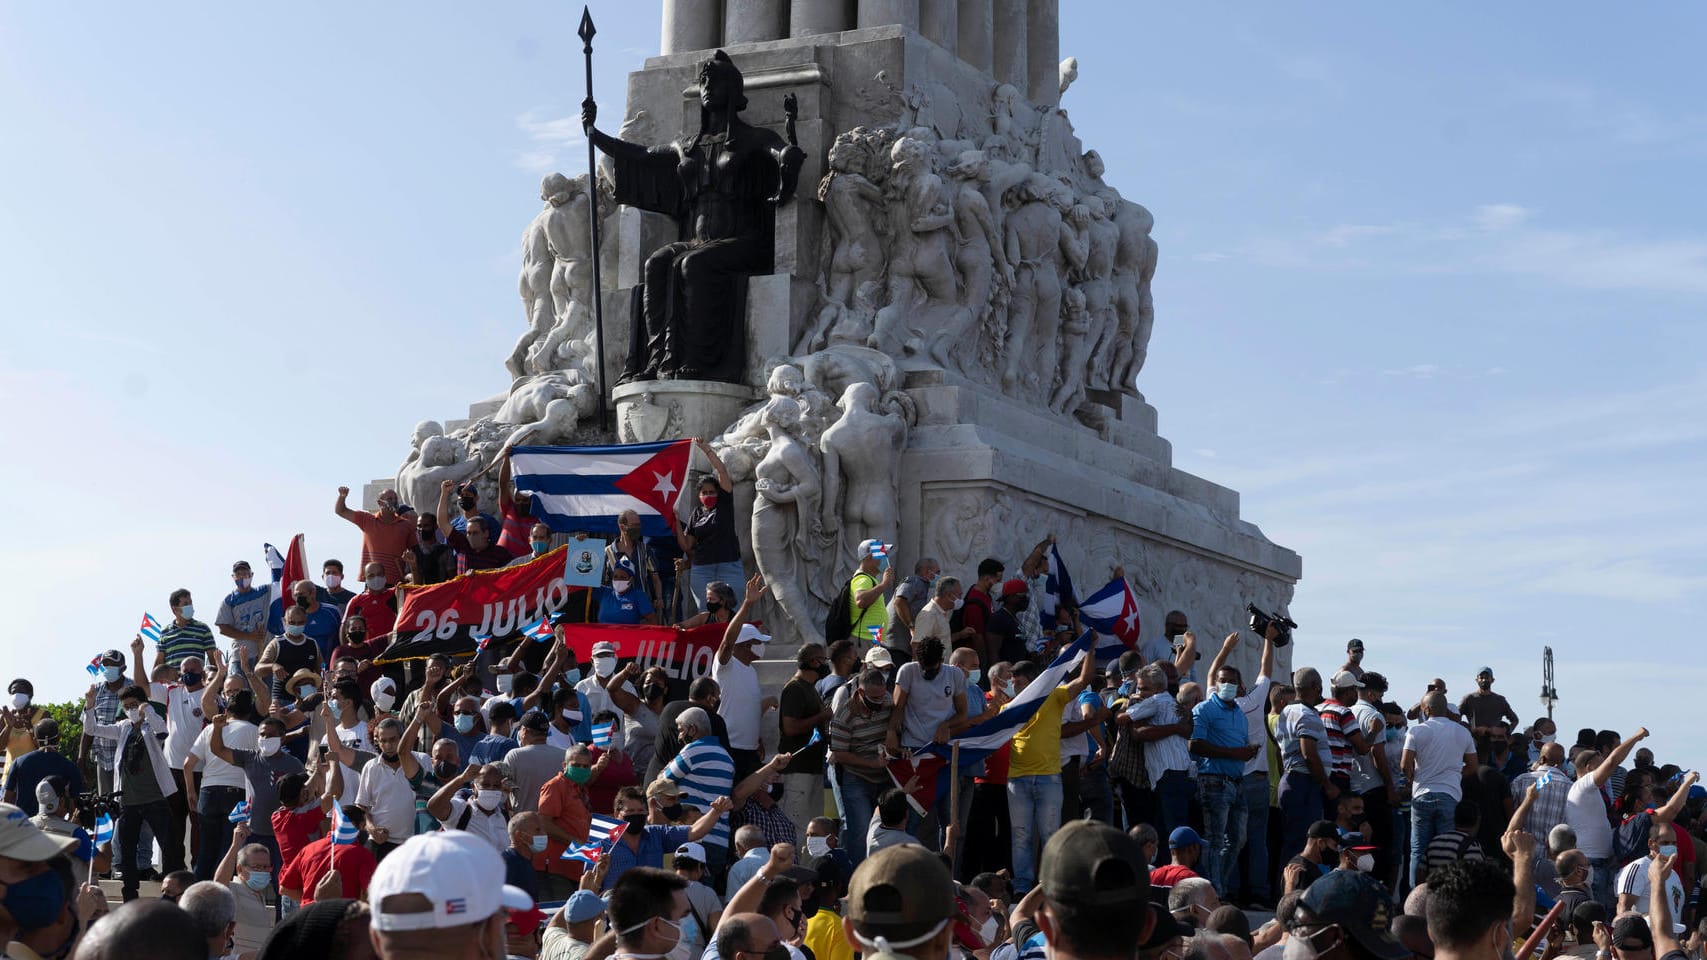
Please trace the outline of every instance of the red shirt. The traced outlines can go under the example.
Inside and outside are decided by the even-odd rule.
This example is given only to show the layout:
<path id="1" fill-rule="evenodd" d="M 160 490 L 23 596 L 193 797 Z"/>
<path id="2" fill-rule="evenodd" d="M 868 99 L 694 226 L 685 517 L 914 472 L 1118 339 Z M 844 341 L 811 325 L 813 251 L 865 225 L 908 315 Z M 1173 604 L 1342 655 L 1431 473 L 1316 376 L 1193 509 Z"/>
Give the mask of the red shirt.
<path id="1" fill-rule="evenodd" d="M 1194 871 L 1187 867 L 1170 863 L 1170 864 L 1152 870 L 1150 874 L 1150 882 L 1152 886 L 1170 887 L 1183 879 L 1199 877 Z"/>
<path id="2" fill-rule="evenodd" d="M 312 842 L 301 850 L 280 875 L 279 880 L 280 889 L 301 890 L 300 902 L 305 905 L 313 901 L 314 888 L 335 862 L 340 876 L 342 897 L 355 899 L 364 898 L 377 865 L 376 858 L 364 845 L 356 844 L 334 847 L 329 836 Z"/>
<path id="3" fill-rule="evenodd" d="M 987 628 L 987 623 L 990 613 L 993 609 L 993 603 L 989 594 L 975 587 L 967 591 L 961 611 L 962 628 L 974 628 L 977 632 L 977 637 L 982 638 Z"/>
<path id="4" fill-rule="evenodd" d="M 616 751 L 600 773 L 587 787 L 588 802 L 591 809 L 605 815 L 614 810 L 616 794 L 622 787 L 638 785 L 632 760 L 624 752 Z M 590 746 L 589 751 L 595 762 L 605 752 L 599 748 Z"/>
<path id="5" fill-rule="evenodd" d="M 274 836 L 280 852 L 281 868 L 290 864 L 301 850 L 307 846 L 318 832 L 325 815 L 317 802 L 300 813 L 284 807 L 277 808 L 271 815 Z"/>
<path id="6" fill-rule="evenodd" d="M 401 554 L 419 542 L 414 520 L 394 515 L 390 522 L 381 520 L 376 513 L 353 512 L 346 518 L 362 530 L 363 536 L 358 569 L 364 569 L 369 562 L 378 562 L 383 566 L 388 582 L 394 584 L 402 582 Z"/>
<path id="7" fill-rule="evenodd" d="M 377 638 L 392 632 L 396 615 L 396 601 L 394 592 L 388 589 L 378 592 L 362 591 L 348 602 L 344 615 L 345 619 L 357 615 L 363 617 L 367 625 L 367 637 Z"/>
<path id="8" fill-rule="evenodd" d="M 501 504 L 501 530 L 496 544 L 518 557 L 531 553 L 530 533 L 533 525 L 540 521 L 531 514 L 524 516 L 517 512 L 513 500 Z"/>

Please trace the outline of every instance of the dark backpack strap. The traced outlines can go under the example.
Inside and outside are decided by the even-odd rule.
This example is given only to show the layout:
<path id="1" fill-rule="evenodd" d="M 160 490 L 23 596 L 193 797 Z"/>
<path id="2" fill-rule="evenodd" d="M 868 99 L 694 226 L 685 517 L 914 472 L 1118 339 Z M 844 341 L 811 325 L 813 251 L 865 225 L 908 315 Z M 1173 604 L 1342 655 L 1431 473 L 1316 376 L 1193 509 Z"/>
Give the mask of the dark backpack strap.
<path id="1" fill-rule="evenodd" d="M 468 825 L 471 819 L 473 808 L 473 800 L 465 801 L 465 807 L 457 822 L 456 829 L 466 831 Z"/>

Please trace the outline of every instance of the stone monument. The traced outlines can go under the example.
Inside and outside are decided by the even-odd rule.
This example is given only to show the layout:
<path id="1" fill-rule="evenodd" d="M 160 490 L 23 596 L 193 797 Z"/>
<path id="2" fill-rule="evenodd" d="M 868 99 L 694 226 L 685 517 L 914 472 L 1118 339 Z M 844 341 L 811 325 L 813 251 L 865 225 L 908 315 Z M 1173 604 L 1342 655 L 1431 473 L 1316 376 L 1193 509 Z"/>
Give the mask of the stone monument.
<path id="1" fill-rule="evenodd" d="M 509 358 L 511 391 L 472 407 L 469 420 L 422 424 L 396 483 L 408 491 L 475 472 L 521 431 L 533 442 L 610 442 L 591 422 L 595 360 L 587 304 L 603 298 L 606 366 L 625 375 L 613 392 L 616 441 L 708 436 L 735 478 L 747 565 L 766 574 L 773 657 L 820 635 L 827 604 L 854 567 L 854 546 L 869 536 L 891 542 L 904 569 L 926 555 L 968 581 L 983 557 L 1001 558 L 1013 577 L 1031 546 L 1052 532 L 1082 594 L 1099 586 L 1120 566 L 1139 599 L 1145 635 L 1158 634 L 1165 610 L 1185 609 L 1207 650 L 1242 623 L 1245 604 L 1284 611 L 1301 571 L 1300 559 L 1240 517 L 1237 493 L 1171 467 L 1171 449 L 1137 386 L 1155 316 L 1151 292 L 1158 257 L 1151 213 L 1106 182 L 1101 158 L 1081 143 L 1060 100 L 1081 69 L 1058 52 L 1058 0 L 664 0 L 662 53 L 630 76 L 620 136 L 597 130 L 598 109 L 585 113 L 594 145 L 609 155 L 598 184 L 605 290 L 590 290 L 585 178 L 546 177 L 542 211 L 524 236 L 521 290 L 527 329 Z M 1254 669 L 1257 645 L 1245 643 L 1237 662 Z M 711 271 L 690 266 L 709 250 Z"/>

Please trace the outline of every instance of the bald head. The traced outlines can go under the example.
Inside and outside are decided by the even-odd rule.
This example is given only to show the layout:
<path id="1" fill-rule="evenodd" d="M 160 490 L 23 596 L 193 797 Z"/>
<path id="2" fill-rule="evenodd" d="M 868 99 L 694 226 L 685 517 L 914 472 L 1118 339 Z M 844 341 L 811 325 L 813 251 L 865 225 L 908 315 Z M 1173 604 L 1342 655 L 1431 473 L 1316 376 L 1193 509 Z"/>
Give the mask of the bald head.
<path id="1" fill-rule="evenodd" d="M 1441 718 L 1449 716 L 1448 702 L 1444 692 L 1435 691 L 1427 694 L 1423 699 L 1422 703 L 1424 710 L 1430 718 Z"/>
<path id="2" fill-rule="evenodd" d="M 754 913 L 744 913 L 723 917 L 716 931 L 719 957 L 723 960 L 736 960 L 737 955 L 743 953 L 751 955 L 764 954 L 781 942 L 776 925 L 769 917 Z"/>
<path id="3" fill-rule="evenodd" d="M 77 949 L 78 960 L 207 960 L 207 942 L 195 920 L 175 904 L 156 899 L 138 899 L 119 907 L 93 925 Z"/>
<path id="4" fill-rule="evenodd" d="M 1562 745 L 1555 743 L 1550 743 L 1543 746 L 1539 755 L 1540 763 L 1551 766 L 1558 766 L 1562 764 L 1564 759 L 1564 749 Z"/>

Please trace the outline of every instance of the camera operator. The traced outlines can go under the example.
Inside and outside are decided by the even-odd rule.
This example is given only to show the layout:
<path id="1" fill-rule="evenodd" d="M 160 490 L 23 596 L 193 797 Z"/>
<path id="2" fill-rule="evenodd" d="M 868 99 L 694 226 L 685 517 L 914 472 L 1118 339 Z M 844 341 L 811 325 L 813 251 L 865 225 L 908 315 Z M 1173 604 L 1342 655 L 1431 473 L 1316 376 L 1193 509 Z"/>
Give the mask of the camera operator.
<path id="1" fill-rule="evenodd" d="M 111 854 L 102 854 L 97 848 L 80 815 L 87 813 L 92 824 L 93 811 L 80 810 L 79 797 L 64 777 L 50 774 L 35 786 L 33 796 L 39 812 L 30 820 L 43 832 L 55 837 L 75 840 L 78 845 L 67 853 L 78 887 L 90 882 L 91 875 L 103 873 L 110 869 Z"/>

